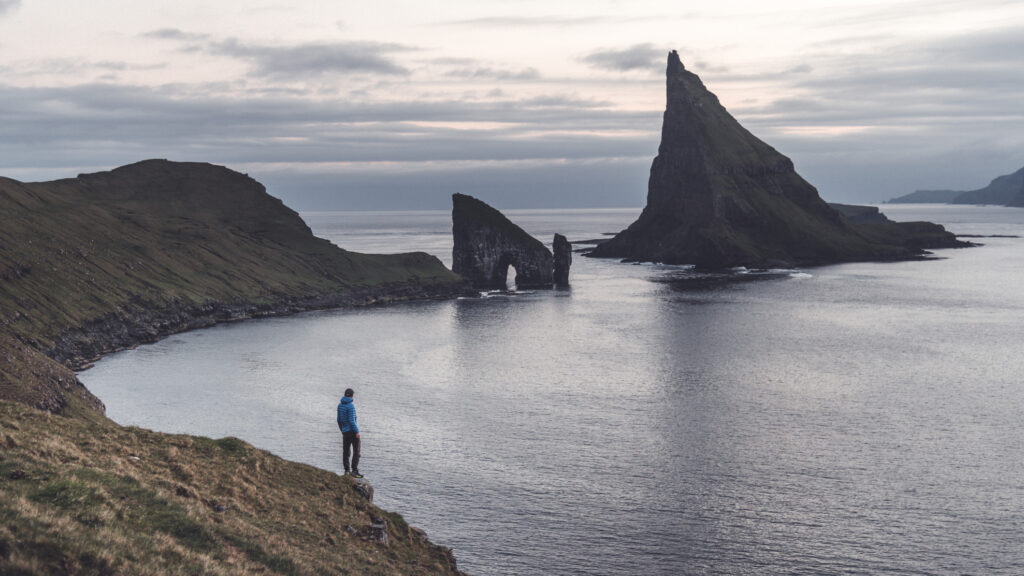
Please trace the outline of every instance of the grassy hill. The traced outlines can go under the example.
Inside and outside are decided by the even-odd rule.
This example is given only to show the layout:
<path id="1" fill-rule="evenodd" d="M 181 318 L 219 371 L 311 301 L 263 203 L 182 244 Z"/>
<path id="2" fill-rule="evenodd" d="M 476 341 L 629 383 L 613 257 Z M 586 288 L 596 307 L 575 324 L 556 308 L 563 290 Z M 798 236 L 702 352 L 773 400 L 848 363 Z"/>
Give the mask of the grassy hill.
<path id="1" fill-rule="evenodd" d="M 354 500 L 347 482 L 331 473 L 284 461 L 235 441 L 209 441 L 120 428 L 103 417 L 103 404 L 89 393 L 72 372 L 105 353 L 221 321 L 329 307 L 363 305 L 407 299 L 449 297 L 465 291 L 464 281 L 428 254 L 370 255 L 349 252 L 313 236 L 301 219 L 253 179 L 218 165 L 149 160 L 110 171 L 46 183 L 24 183 L 0 177 L 0 444 L 0 573 L 100 574 L 217 573 L 343 574 L 454 573 L 454 563 L 430 544 L 408 536 L 399 518 L 391 516 L 392 550 L 383 551 L 341 534 L 345 524 L 321 515 L 332 510 L 358 529 L 369 516 L 386 514 Z M 231 501 L 236 514 L 208 514 L 212 500 Z M 140 458 L 125 461 L 123 448 Z M 236 475 L 255 469 L 247 479 Z"/>
<path id="2" fill-rule="evenodd" d="M 149 341 L 174 332 L 236 318 L 292 312 L 305 309 L 364 304 L 400 299 L 450 296 L 463 290 L 461 279 L 428 254 L 368 255 L 346 251 L 314 236 L 302 220 L 252 178 L 216 165 L 149 160 L 110 171 L 47 183 L 24 183 L 0 178 L 0 205 L 5 219 L 0 231 L 0 344 L 6 349 L 21 343 L 26 356 L 33 351 L 71 367 L 79 367 L 107 352 Z M 36 357 L 39 368 L 27 374 L 12 363 L 0 363 L 0 398 L 22 400 L 39 396 L 40 380 L 61 371 Z M 52 384 L 49 396 L 58 404 L 31 404 L 58 411 L 63 386 Z"/>
<path id="3" fill-rule="evenodd" d="M 373 507 L 347 477 L 281 459 L 234 438 L 219 439 L 163 434 L 119 426 L 101 418 L 67 418 L 0 400 L 0 564 L 0 572 L 6 576 L 51 574 L 214 575 L 278 574 L 287 575 L 400 575 L 459 574 L 449 550 L 434 545 L 400 516 Z M 387 521 L 388 546 L 370 538 L 370 527 L 379 517 Z"/>

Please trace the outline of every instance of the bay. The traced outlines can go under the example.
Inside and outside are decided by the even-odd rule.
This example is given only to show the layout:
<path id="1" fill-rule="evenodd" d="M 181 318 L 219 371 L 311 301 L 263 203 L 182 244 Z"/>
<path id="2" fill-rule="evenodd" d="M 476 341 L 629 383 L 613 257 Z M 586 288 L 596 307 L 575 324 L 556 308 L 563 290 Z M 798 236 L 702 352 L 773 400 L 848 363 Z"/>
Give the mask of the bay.
<path id="1" fill-rule="evenodd" d="M 377 503 L 427 531 L 433 541 L 453 548 L 461 568 L 472 574 L 716 574 L 767 573 L 1016 574 L 1024 571 L 1024 355 L 1024 252 L 1021 238 L 983 238 L 984 247 L 938 251 L 931 261 L 847 264 L 799 270 L 740 271 L 729 281 L 697 275 L 683 267 L 628 264 L 574 257 L 570 290 L 499 294 L 481 298 L 312 313 L 216 326 L 108 356 L 80 376 L 120 424 L 215 437 L 234 435 L 284 457 L 340 472 L 340 435 L 334 422 L 334 408 L 344 388 L 354 387 L 363 439 L 363 471 L 377 489 Z M 347 249 L 374 252 L 425 250 L 451 263 L 451 226 L 448 212 L 302 214 L 316 233 Z M 893 220 L 929 219 L 962 234 L 1024 235 L 1024 210 L 973 206 L 882 206 Z M 578 240 L 620 230 L 635 218 L 639 210 L 508 211 L 510 218 L 547 243 L 556 231 Z"/>

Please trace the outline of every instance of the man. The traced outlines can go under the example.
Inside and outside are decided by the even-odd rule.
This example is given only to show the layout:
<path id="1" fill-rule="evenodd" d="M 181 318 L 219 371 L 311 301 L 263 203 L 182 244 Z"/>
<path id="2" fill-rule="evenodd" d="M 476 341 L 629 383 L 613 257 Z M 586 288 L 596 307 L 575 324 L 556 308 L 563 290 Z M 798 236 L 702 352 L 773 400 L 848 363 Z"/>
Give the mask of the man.
<path id="1" fill-rule="evenodd" d="M 360 447 L 360 436 L 357 424 L 356 411 L 353 401 L 354 391 L 350 388 L 345 390 L 344 394 L 337 408 L 337 421 L 343 436 L 343 462 L 345 474 L 358 478 L 364 477 L 359 473 Z M 351 473 L 349 459 L 351 451 Z"/>

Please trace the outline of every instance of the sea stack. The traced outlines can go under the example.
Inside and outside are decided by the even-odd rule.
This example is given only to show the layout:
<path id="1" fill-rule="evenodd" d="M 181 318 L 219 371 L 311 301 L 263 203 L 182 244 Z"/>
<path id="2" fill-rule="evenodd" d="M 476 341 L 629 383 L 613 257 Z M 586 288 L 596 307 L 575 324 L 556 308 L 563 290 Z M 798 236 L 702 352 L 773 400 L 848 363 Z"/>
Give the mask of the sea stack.
<path id="1" fill-rule="evenodd" d="M 792 161 L 744 129 L 705 87 L 698 76 L 686 70 L 675 51 L 668 55 L 667 78 L 667 101 L 660 146 L 650 172 L 647 205 L 637 221 L 609 241 L 597 246 L 589 255 L 600 257 L 617 257 L 633 261 L 651 261 L 675 264 L 692 264 L 702 268 L 794 266 L 823 264 L 841 261 L 908 258 L 920 254 L 920 250 L 909 248 L 901 242 L 878 241 L 850 222 L 821 199 L 816 189 L 796 173 Z"/>
<path id="2" fill-rule="evenodd" d="M 501 290 L 506 288 L 508 268 L 512 266 L 516 271 L 516 284 L 518 288 L 551 288 L 553 281 L 553 254 L 538 240 L 507 219 L 502 213 L 485 203 L 471 196 L 453 193 L 453 262 L 452 271 L 469 281 L 474 288 L 488 290 Z"/>
<path id="3" fill-rule="evenodd" d="M 559 288 L 569 287 L 569 270 L 571 266 L 572 258 L 572 246 L 565 236 L 560 234 L 555 234 L 552 245 L 554 258 L 553 279 L 555 286 Z"/>

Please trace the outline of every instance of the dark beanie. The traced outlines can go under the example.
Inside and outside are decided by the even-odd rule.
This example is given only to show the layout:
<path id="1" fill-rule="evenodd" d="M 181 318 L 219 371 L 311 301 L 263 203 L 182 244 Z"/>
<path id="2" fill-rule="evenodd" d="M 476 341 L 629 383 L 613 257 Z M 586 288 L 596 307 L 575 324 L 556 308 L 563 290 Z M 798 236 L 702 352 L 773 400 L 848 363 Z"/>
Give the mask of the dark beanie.
<path id="1" fill-rule="evenodd" d="M 349 388 L 345 390 L 344 395 L 347 397 L 353 397 L 354 393 L 353 389 Z"/>

